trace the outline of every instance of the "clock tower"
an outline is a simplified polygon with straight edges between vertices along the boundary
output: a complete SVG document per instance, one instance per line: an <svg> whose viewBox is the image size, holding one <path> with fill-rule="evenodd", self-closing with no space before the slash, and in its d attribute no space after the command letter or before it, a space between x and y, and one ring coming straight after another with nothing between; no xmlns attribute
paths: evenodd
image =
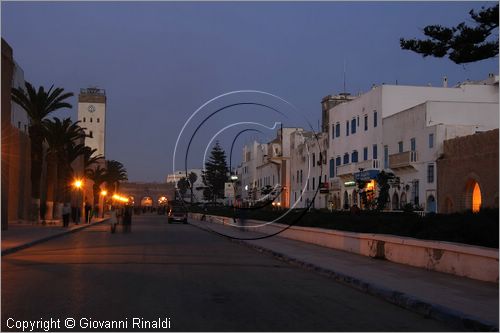
<svg viewBox="0 0 500 333"><path fill-rule="evenodd" d="M105 90L92 87L91 88L81 89L78 99L78 119L82 128L85 128L85 132L87 136L85 139L85 145L93 149L97 149L96 155L100 154L105 156L105 143L106 97Z"/></svg>

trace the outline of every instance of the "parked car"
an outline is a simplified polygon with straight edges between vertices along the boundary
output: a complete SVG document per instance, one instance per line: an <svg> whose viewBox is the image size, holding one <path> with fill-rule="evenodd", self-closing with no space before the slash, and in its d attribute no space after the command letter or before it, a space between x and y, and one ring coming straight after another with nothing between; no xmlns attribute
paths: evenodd
<svg viewBox="0 0 500 333"><path fill-rule="evenodd" d="M181 206L171 206L168 212L168 223L172 223L174 221L185 223L187 223L187 211L185 207Z"/></svg>

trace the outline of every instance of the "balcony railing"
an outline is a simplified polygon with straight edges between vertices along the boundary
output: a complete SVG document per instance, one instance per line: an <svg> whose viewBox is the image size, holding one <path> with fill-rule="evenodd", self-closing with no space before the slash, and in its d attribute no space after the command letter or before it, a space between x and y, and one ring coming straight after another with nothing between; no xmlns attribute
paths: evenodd
<svg viewBox="0 0 500 333"><path fill-rule="evenodd" d="M396 169L413 167L413 163L417 162L417 160L418 156L416 151L407 151L405 152L389 155L389 168L392 169Z"/></svg>
<svg viewBox="0 0 500 333"><path fill-rule="evenodd" d="M359 171L359 169L367 170L371 169L375 169L379 170L380 168L380 161L377 159L374 159L370 160L363 161L356 163L356 167Z"/></svg>
<svg viewBox="0 0 500 333"><path fill-rule="evenodd" d="M340 165L342 166L337 166L337 176L343 176L352 174L357 171L358 171L356 168L356 163L349 163L351 164Z"/></svg>

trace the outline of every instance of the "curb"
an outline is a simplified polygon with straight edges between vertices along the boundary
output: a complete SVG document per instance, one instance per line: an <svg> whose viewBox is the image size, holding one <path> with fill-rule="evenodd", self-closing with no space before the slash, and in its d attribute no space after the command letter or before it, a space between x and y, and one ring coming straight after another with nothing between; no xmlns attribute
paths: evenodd
<svg viewBox="0 0 500 333"><path fill-rule="evenodd" d="M0 252L2 257L19 251L33 246L50 240L56 238L64 236L69 234L74 233L92 226L106 222L110 218L106 218L101 221L95 222L88 224L82 225L81 227L68 230L42 238L31 241L20 245L5 249Z"/></svg>
<svg viewBox="0 0 500 333"><path fill-rule="evenodd" d="M377 297L408 310L422 315L427 318L431 318L445 323L457 329L472 331L480 331L499 332L497 324L477 318L443 306L426 301L421 300L417 297L395 290L388 289L336 271L318 266L293 257L244 240L230 239L231 241L244 245L260 252L268 254L280 260L296 266L299 266L308 270L313 271L355 289ZM195 224L190 224L202 230L210 232L212 231Z"/></svg>

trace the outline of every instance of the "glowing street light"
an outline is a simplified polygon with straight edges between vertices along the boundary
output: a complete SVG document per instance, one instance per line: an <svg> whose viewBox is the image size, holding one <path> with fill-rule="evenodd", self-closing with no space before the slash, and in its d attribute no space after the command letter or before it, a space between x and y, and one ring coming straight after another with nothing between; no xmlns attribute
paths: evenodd
<svg viewBox="0 0 500 333"><path fill-rule="evenodd" d="M73 185L78 189L80 189L81 188L83 184L82 180L75 180L74 184Z"/></svg>
<svg viewBox="0 0 500 333"><path fill-rule="evenodd" d="M106 190L102 190L100 194L103 196L106 196L107 195L107 191Z"/></svg>

